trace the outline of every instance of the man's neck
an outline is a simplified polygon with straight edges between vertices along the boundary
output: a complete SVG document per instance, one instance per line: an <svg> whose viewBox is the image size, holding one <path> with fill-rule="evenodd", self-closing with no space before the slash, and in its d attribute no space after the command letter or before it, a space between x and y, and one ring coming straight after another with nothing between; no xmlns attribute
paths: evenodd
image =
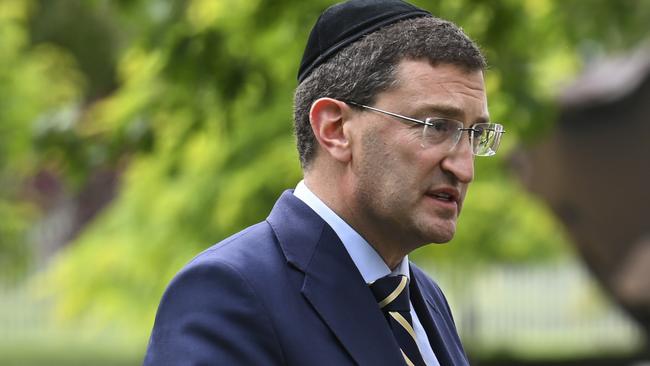
<svg viewBox="0 0 650 366"><path fill-rule="evenodd" d="M392 240L389 233L381 233L379 228L372 227L364 222L363 217L355 213L355 201L350 193L346 191L345 187L351 187L343 182L329 182L325 179L321 180L310 174L305 174L304 182L308 189L367 241L381 257L386 264L392 271L399 265L408 253L403 251L403 243L399 243L399 238Z"/></svg>

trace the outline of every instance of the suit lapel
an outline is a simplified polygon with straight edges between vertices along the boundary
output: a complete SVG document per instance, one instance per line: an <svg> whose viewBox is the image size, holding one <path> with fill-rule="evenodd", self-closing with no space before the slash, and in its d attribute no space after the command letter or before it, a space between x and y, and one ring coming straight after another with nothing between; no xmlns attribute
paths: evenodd
<svg viewBox="0 0 650 366"><path fill-rule="evenodd" d="M305 274L301 292L318 313L356 363L363 365L402 365L403 361L399 348L375 300L360 274L334 231L308 207L290 193L285 192L276 205L267 220L271 225L289 262Z"/></svg>
<svg viewBox="0 0 650 366"><path fill-rule="evenodd" d="M333 231L326 226L313 259L306 274L303 289L303 293L358 364L363 365L401 365L403 361L399 348L373 296Z"/></svg>
<svg viewBox="0 0 650 366"><path fill-rule="evenodd" d="M464 360L453 361L457 358L453 356L449 347L456 344L454 340L450 339L445 339L441 331L447 329L447 325L434 301L430 299L428 294L423 294L418 283L419 277L411 270L411 276L412 280L409 287L413 306L422 325L425 330L432 349L441 366L454 366L464 364Z"/></svg>

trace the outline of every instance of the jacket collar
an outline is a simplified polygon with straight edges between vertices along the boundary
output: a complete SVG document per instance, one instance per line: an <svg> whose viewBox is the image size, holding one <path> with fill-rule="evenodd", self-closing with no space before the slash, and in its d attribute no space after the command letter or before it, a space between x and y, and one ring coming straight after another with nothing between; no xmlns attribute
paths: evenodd
<svg viewBox="0 0 650 366"><path fill-rule="evenodd" d="M285 191L277 202L267 220L274 231L281 249L289 263L304 273L305 277L302 285L301 292L323 319L358 365L391 365L402 364L403 360L397 344L389 328L385 325L386 321L373 296L336 234L318 215L289 191Z"/></svg>
<svg viewBox="0 0 650 366"><path fill-rule="evenodd" d="M424 285L420 274L411 269L411 280L409 288L411 296L411 301L420 321L424 328L433 351L441 366L453 366L468 365L466 357L458 338L457 342L453 342L451 338L456 335L456 331L448 329L448 324L443 317L439 308L439 301L435 301L429 292L423 292L420 290Z"/></svg>

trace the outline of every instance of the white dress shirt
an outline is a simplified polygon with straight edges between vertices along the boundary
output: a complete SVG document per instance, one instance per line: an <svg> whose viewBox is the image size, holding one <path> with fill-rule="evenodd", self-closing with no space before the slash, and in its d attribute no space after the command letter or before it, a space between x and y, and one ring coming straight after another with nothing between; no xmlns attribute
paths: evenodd
<svg viewBox="0 0 650 366"><path fill-rule="evenodd" d="M404 275L410 278L408 255L392 272L381 257L368 242L312 192L301 179L297 185L293 194L316 212L334 231L338 235L349 255L361 274L365 282L369 284L382 277L389 275ZM439 362L435 356L429 343L426 333L419 320L410 300L409 299L411 317L413 321L413 327L416 334L416 339L421 355L428 366L439 366Z"/></svg>

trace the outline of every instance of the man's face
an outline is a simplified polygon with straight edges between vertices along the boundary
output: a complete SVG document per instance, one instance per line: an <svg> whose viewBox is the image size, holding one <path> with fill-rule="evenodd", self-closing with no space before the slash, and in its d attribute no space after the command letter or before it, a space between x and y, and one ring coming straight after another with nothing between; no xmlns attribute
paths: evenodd
<svg viewBox="0 0 650 366"><path fill-rule="evenodd" d="M371 242L378 239L398 242L407 252L427 243L442 243L451 240L456 230L456 224L468 186L473 179L474 159L466 131L451 152L436 145L423 147L422 135L423 125L405 123L393 117L369 111L359 111L357 123L360 130L360 143L354 147L351 169L355 178L353 200L350 204L362 232L371 233L368 238ZM423 120L429 117L444 117L458 120L468 127L488 119L487 104L482 71L468 72L456 66L445 64L433 66L426 61L403 60L399 65L397 75L398 86L379 95L373 107Z"/></svg>

